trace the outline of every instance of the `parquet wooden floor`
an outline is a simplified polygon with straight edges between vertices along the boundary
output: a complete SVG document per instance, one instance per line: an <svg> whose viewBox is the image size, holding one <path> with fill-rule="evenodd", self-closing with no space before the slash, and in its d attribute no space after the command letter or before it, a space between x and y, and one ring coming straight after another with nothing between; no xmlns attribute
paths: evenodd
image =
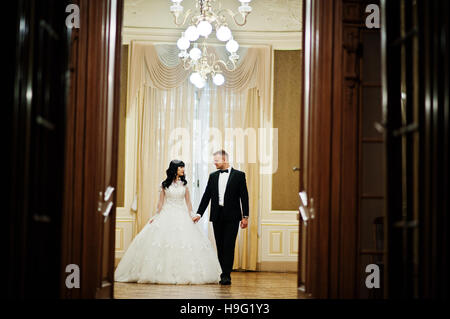
<svg viewBox="0 0 450 319"><path fill-rule="evenodd" d="M308 295L301 291L297 287L297 273L251 272L231 272L232 284L229 286L223 286L218 284L198 285L173 285L151 284L125 283L115 282L114 297L118 299L231 299L307 299Z"/></svg>

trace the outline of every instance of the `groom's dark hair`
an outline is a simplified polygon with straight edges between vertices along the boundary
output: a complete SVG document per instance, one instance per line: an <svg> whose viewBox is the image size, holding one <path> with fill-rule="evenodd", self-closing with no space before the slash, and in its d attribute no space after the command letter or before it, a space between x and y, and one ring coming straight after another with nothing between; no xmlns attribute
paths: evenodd
<svg viewBox="0 0 450 319"><path fill-rule="evenodd" d="M215 155L219 155L219 154L226 157L228 160L228 153L224 150L223 149L218 151L217 151L213 153L214 157Z"/></svg>

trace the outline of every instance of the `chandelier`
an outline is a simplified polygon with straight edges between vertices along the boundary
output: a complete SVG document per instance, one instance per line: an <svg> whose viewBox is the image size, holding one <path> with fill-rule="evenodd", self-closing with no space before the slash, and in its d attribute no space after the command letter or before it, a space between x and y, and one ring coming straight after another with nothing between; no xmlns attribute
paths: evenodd
<svg viewBox="0 0 450 319"><path fill-rule="evenodd" d="M225 81L222 71L225 69L229 71L235 70L237 61L240 57L236 53L239 47L238 41L234 40L231 31L226 22L226 14L232 17L235 24L239 26L245 25L247 21L247 17L250 13L252 9L249 4L252 0L238 0L241 4L238 8L239 14L229 9L221 9L220 2L217 9L212 8L217 0L196 0L197 15L191 16L193 10L189 9L183 14L184 7L179 4L184 0L171 0L173 5L169 8L174 17L174 21L177 26L183 26L190 16L190 21L189 25L177 42L177 46L180 50L179 56L183 61L183 65L186 70L193 69L189 80L198 88L204 88L208 77L210 75L215 85L221 86ZM222 42L226 42L226 50L230 53L228 60L224 61L217 58L214 53L208 52L206 41L214 28L217 39ZM241 21L236 20L237 15ZM203 41L200 44L195 41Z"/></svg>

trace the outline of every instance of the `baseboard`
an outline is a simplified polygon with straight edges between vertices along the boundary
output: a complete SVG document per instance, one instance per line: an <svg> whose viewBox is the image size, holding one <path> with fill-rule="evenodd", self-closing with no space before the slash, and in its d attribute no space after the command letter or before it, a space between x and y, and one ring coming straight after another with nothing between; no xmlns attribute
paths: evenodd
<svg viewBox="0 0 450 319"><path fill-rule="evenodd" d="M261 271L280 272L295 272L295 274L298 270L298 264L297 262L277 261L263 261L265 262L257 263L257 271Z"/></svg>

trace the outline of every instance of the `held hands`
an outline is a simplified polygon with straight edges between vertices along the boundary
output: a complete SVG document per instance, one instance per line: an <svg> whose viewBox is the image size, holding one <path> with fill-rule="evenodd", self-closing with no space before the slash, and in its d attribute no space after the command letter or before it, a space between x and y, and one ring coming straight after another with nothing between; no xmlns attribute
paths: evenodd
<svg viewBox="0 0 450 319"><path fill-rule="evenodd" d="M196 213L195 215L192 211L189 212L191 219L192 217L192 221L195 223L199 221L198 220L202 217L199 216L198 217Z"/></svg>

